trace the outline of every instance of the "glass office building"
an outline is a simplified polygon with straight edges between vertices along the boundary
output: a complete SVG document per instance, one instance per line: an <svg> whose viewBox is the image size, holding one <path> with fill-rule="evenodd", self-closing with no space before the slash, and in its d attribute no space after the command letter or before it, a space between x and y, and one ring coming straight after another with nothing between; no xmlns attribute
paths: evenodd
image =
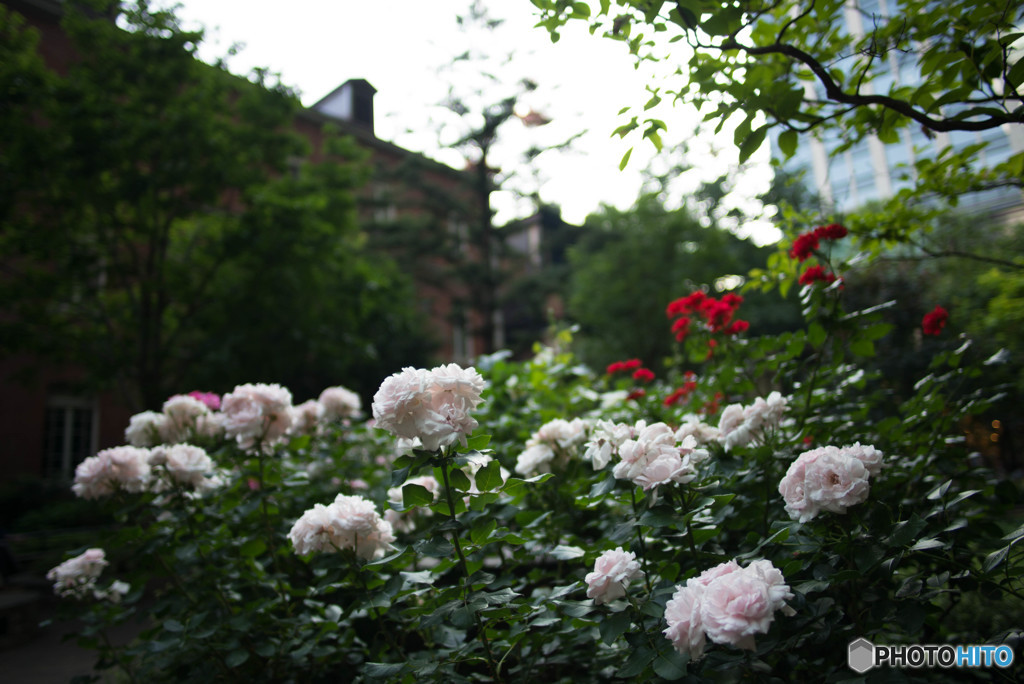
<svg viewBox="0 0 1024 684"><path fill-rule="evenodd" d="M997 164L1024 149L1024 124L1010 124L980 132L960 131L927 135L921 126L913 125L901 130L899 143L883 144L873 133L841 153L836 151L842 142L840 131L813 132L803 135L795 156L784 162L784 169L804 171L804 180L820 197L826 208L842 213L872 200L885 199L915 182L913 165L916 160L933 156L944 147L959 149L975 143L987 143L977 156L976 163L983 167ZM869 86L877 93L887 93L892 86L914 85L920 81L915 54L892 51L885 56L882 70ZM1006 211L1023 204L1021 191L1011 187L963 196L959 205L967 210ZM845 12L847 30L859 35L870 29L870 16L889 14L886 0L859 0L848 3ZM824 98L823 88L816 82L806 84L809 96Z"/></svg>

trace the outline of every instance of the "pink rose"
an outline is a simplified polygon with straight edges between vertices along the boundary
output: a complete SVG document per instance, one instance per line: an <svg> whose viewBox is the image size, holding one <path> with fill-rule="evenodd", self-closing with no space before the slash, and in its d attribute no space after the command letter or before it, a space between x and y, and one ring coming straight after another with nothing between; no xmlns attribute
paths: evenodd
<svg viewBox="0 0 1024 684"><path fill-rule="evenodd" d="M811 520L822 511L845 513L848 507L861 503L867 499L870 489L869 480L870 472L864 462L849 453L834 446L826 446L803 453L790 466L785 476L780 482L778 490L785 500L787 511L793 519L803 522Z"/></svg>
<svg viewBox="0 0 1024 684"><path fill-rule="evenodd" d="M291 404L292 400L290 392L279 385L258 383L237 386L233 391L225 396L222 403L222 411L226 417L224 426L228 438L235 438L240 447L245 450L253 450L257 445L267 450L283 438L292 424Z"/></svg>
<svg viewBox="0 0 1024 684"><path fill-rule="evenodd" d="M484 380L475 369L463 369L456 364L448 364L429 371L410 367L385 379L374 396L372 409L376 427L386 430L400 438L419 439L424 449L433 451L458 441L465 445L467 436L479 425L469 413L480 403Z"/></svg>
<svg viewBox="0 0 1024 684"><path fill-rule="evenodd" d="M619 547L614 550L606 551L599 556L595 563L594 571L586 575L585 580L588 586L586 595L599 605L626 596L626 587L630 581L642 576L639 563L635 559L635 554L631 552L626 552Z"/></svg>
<svg viewBox="0 0 1024 684"><path fill-rule="evenodd" d="M678 652L689 654L692 661L702 657L706 641L701 619L701 604L699 598L704 587L687 586L678 587L672 598L666 603L665 616L668 626L663 632Z"/></svg>
<svg viewBox="0 0 1024 684"><path fill-rule="evenodd" d="M672 599L666 604L665 617L668 627L663 632L679 653L688 653L694 661L703 655L706 637L717 643L752 650L755 646L754 635L767 633L777 609L788 615L796 614L784 601L793 597L781 573L768 560L758 560L743 569L733 560L705 571L678 588Z"/></svg>
<svg viewBox="0 0 1024 684"><path fill-rule="evenodd" d="M324 389L317 400L323 408L323 417L328 420L334 420L356 416L361 410L361 398L354 392L341 386L337 386Z"/></svg>
<svg viewBox="0 0 1024 684"><path fill-rule="evenodd" d="M701 599L701 621L708 638L719 644L728 644L752 651L755 646L753 635L757 633L766 633L773 618L773 606L766 583L745 572L736 572L719 577L706 588Z"/></svg>

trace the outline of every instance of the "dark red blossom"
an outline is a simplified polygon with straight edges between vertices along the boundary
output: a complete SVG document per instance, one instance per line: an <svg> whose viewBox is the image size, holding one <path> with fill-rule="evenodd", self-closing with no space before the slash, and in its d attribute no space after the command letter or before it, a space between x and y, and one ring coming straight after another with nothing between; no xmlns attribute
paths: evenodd
<svg viewBox="0 0 1024 684"><path fill-rule="evenodd" d="M938 336L948 321L949 315L947 310L940 306L936 306L932 311L924 315L922 322L922 329L924 334L929 335Z"/></svg>
<svg viewBox="0 0 1024 684"><path fill-rule="evenodd" d="M697 384L695 380L689 379L695 377L692 371L688 371L684 374L684 378L688 378L683 385L675 390L663 400L664 406L670 406L680 402L690 394L696 390Z"/></svg>
<svg viewBox="0 0 1024 684"><path fill-rule="evenodd" d="M809 258L814 251L819 247L819 237L812 232L799 235L794 241L791 249L789 253L791 258L795 258L802 262Z"/></svg>
<svg viewBox="0 0 1024 684"><path fill-rule="evenodd" d="M689 333L690 319L691 318L683 316L676 320L673 324L671 329L678 341L682 342Z"/></svg>
<svg viewBox="0 0 1024 684"><path fill-rule="evenodd" d="M646 395L646 391L642 389L637 389L627 395L626 400L638 400Z"/></svg>
<svg viewBox="0 0 1024 684"><path fill-rule="evenodd" d="M743 297L737 294L729 292L722 296L721 301L730 307L736 309L743 301Z"/></svg>
<svg viewBox="0 0 1024 684"><path fill-rule="evenodd" d="M666 313L669 318L679 315L693 313L698 310L700 306L706 297L703 291L697 290L687 296L674 300L667 306Z"/></svg>
<svg viewBox="0 0 1024 684"><path fill-rule="evenodd" d="M832 223L824 226L819 226L815 228L814 233L820 239L829 239L831 240L840 239L847 236L848 232L846 228L840 224L836 223Z"/></svg>
<svg viewBox="0 0 1024 684"><path fill-rule="evenodd" d="M685 399L686 393L682 388L677 388L662 401L665 406L671 406Z"/></svg>
<svg viewBox="0 0 1024 684"><path fill-rule="evenodd" d="M715 349L718 345L717 340L711 338L708 342L708 352L705 360L712 358Z"/></svg>
<svg viewBox="0 0 1024 684"><path fill-rule="evenodd" d="M607 366L606 373L610 375L620 372L626 372L634 370L640 367L643 363L638 359L625 360L627 361L617 361Z"/></svg>
<svg viewBox="0 0 1024 684"><path fill-rule="evenodd" d="M750 325L748 321L744 320L736 320L727 328L723 332L728 335L733 335L745 332L749 329Z"/></svg>
<svg viewBox="0 0 1024 684"><path fill-rule="evenodd" d="M817 282L822 282L829 284L835 282L836 278L835 274L825 271L824 267L820 265L815 265L809 267L799 278L800 285L811 285Z"/></svg>
<svg viewBox="0 0 1024 684"><path fill-rule="evenodd" d="M707 298L701 305L700 312L713 332L721 331L731 321L735 308L727 303L713 298Z"/></svg>
<svg viewBox="0 0 1024 684"><path fill-rule="evenodd" d="M633 373L632 377L636 380L642 382L650 382L654 380L655 374L650 370L646 368L639 368Z"/></svg>

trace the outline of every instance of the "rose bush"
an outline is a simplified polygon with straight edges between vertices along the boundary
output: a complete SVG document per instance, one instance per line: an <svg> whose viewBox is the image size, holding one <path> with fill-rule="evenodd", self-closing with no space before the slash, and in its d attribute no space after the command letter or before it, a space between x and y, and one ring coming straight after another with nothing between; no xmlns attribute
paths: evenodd
<svg viewBox="0 0 1024 684"><path fill-rule="evenodd" d="M178 397L130 421L124 446L101 452L80 464L73 488L79 496L118 508L118 526L96 541L118 589L78 592L65 608L87 622L80 640L102 652L97 664L152 681L653 681L837 681L854 677L846 662L847 645L860 636L878 643L1018 643L1024 599L1019 490L975 457L960 422L987 409L997 389L978 381L987 363L946 329L946 343L909 396L895 397L865 363L887 332L878 310L844 312L842 289L813 282L799 290L808 318L806 330L753 339L737 327L741 297L686 294L670 306L670 316L694 313L685 335L665 326L680 341L675 366L651 379L634 359L597 373L575 362L567 330L525 362L500 354L480 358L474 367L407 368L383 380L372 402L373 421L361 421L359 399L339 386L295 407L287 388L243 384L216 401ZM72 560L52 572L57 587L93 586L99 567ZM137 641L114 648L101 635L140 612L147 626ZM956 680L963 670L876 672L924 681ZM809 234L819 242L843 237L831 229ZM796 258L815 249L805 237Z"/></svg>

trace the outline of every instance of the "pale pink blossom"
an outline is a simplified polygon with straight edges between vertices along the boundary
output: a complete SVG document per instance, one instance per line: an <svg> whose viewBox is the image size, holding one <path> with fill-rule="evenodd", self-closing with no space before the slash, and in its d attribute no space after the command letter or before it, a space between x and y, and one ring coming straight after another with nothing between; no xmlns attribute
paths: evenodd
<svg viewBox="0 0 1024 684"><path fill-rule="evenodd" d="M301 404L291 407L292 421L290 429L290 434L301 435L311 435L315 433L324 416L324 407L318 400L308 400Z"/></svg>
<svg viewBox="0 0 1024 684"><path fill-rule="evenodd" d="M696 448L696 442L692 436L685 438L681 444L676 441L675 433L666 423L655 423L649 426L638 423L636 438L627 440L618 448L620 460L612 470L614 477L631 481L647 490L668 482L687 483L696 479L696 465L708 457L707 450Z"/></svg>
<svg viewBox="0 0 1024 684"><path fill-rule="evenodd" d="M163 446L153 450L150 457L150 465L164 468L171 481L177 484L199 489L205 489L213 483L209 479L214 475L215 465L205 450L199 447L186 444L177 444L169 446Z"/></svg>
<svg viewBox="0 0 1024 684"><path fill-rule="evenodd" d="M526 449L518 455L515 467L516 472L525 476L531 476L542 473L548 473L552 471L552 464L557 454L549 444L527 442Z"/></svg>
<svg viewBox="0 0 1024 684"><path fill-rule="evenodd" d="M625 596L626 588L631 581L640 578L643 574L634 553L625 551L620 546L614 550L606 551L599 556L595 563L594 570L584 577L588 587L586 595L599 605Z"/></svg>
<svg viewBox="0 0 1024 684"><path fill-rule="evenodd" d="M163 406L163 413L166 419L160 426L160 433L164 443L171 444L184 442L194 435L197 419L201 416L209 413L209 408L205 403L191 396L185 395L177 395L168 399Z"/></svg>
<svg viewBox="0 0 1024 684"><path fill-rule="evenodd" d="M137 447L152 447L161 443L161 435L164 431L163 425L168 419L164 414L152 411L144 411L131 417L128 426L125 430L125 438L129 445Z"/></svg>
<svg viewBox="0 0 1024 684"><path fill-rule="evenodd" d="M598 420L591 434L589 441L585 444L586 448L582 458L591 462L594 470L600 470L604 468L610 463L613 456L617 456L619 447L626 441L632 438L635 434L634 426L622 423L615 423L605 420Z"/></svg>
<svg viewBox="0 0 1024 684"><path fill-rule="evenodd" d="M465 445L467 436L479 425L469 413L480 403L485 381L474 368L463 369L456 364L449 364L429 370L406 368L386 379L374 396L372 410L377 427L388 431L400 438L412 439L419 438L424 449L433 451L457 441Z"/></svg>
<svg viewBox="0 0 1024 684"><path fill-rule="evenodd" d="M861 445L858 441L852 445L843 447L843 451L848 455L861 461L871 476L876 476L881 472L883 465L883 453L870 445Z"/></svg>
<svg viewBox="0 0 1024 684"><path fill-rule="evenodd" d="M242 449L251 450L258 446L268 451L276 443L282 440L292 423L292 415L290 410L292 399L290 392L278 384L241 384L223 398L222 411L226 417L225 424L226 435L230 438L234 438Z"/></svg>
<svg viewBox="0 0 1024 684"><path fill-rule="evenodd" d="M697 660L703 655L706 639L701 620L701 604L699 599L704 587L696 587L688 585L677 588L672 598L666 603L665 618L669 627L662 632L673 644L676 650L681 653L688 653L691 660Z"/></svg>
<svg viewBox="0 0 1024 684"><path fill-rule="evenodd" d="M715 643L732 645L747 650L755 650L754 634L766 633L774 617L773 605L767 584L757 577L745 572L725 574L707 586L701 597L701 624L708 637Z"/></svg>
<svg viewBox="0 0 1024 684"><path fill-rule="evenodd" d="M579 417L569 421L562 419L554 419L542 425L534 435L535 440L563 449L569 449L583 443L586 439L586 424Z"/></svg>
<svg viewBox="0 0 1024 684"><path fill-rule="evenodd" d="M781 423L788 400L777 391L769 394L767 398L758 397L750 406L744 407L738 403L728 406L723 410L719 423L719 439L727 451L737 447L745 446L756 440L762 440Z"/></svg>
<svg viewBox="0 0 1024 684"><path fill-rule="evenodd" d="M683 417L681 425L677 429L675 435L677 441L683 441L686 437L691 436L696 440L696 443L700 445L713 443L718 441L720 437L720 430L718 427L704 423L698 415L694 414L688 414Z"/></svg>
<svg viewBox="0 0 1024 684"><path fill-rule="evenodd" d="M129 446L120 446L98 452L95 456L88 457L78 464L72 489L77 496L88 499L110 495L119 488L129 492L142 492L148 488L151 475L149 461L150 451L144 448Z"/></svg>
<svg viewBox="0 0 1024 684"><path fill-rule="evenodd" d="M226 431L225 424L227 417L222 412L211 412L197 417L195 428L195 435L199 438L210 441L219 441L225 438Z"/></svg>
<svg viewBox="0 0 1024 684"><path fill-rule="evenodd" d="M790 466L785 476L780 482L778 490L785 500L785 507L791 518L800 522L807 522L823 511L845 513L849 507L861 503L868 498L870 487L869 480L870 472L864 462L849 452L834 446L825 446L801 454Z"/></svg>
<svg viewBox="0 0 1024 684"><path fill-rule="evenodd" d="M391 524L379 515L373 503L360 496L338 495L330 505L315 504L313 508L306 511L294 525L288 535L297 553L304 555L315 551L326 552L348 549L353 550L358 557L369 560L382 556L395 539Z"/></svg>
<svg viewBox="0 0 1024 684"><path fill-rule="evenodd" d="M99 548L90 548L80 555L65 561L48 571L46 578L53 582L54 591L58 596L82 598L92 593L95 587L96 581L108 563L105 558L105 552Z"/></svg>
<svg viewBox="0 0 1024 684"><path fill-rule="evenodd" d="M665 617L669 627L663 632L679 653L688 653L693 661L702 657L707 638L716 643L752 650L756 647L754 635L767 633L777 610L789 615L796 614L785 602L793 596L780 572L768 560L759 560L742 569L734 560L721 564L678 586L673 598L666 604Z"/></svg>
<svg viewBox="0 0 1024 684"><path fill-rule="evenodd" d="M323 408L323 419L328 420L338 420L357 416L361 410L361 400L358 394L342 386L325 388L320 395L318 401Z"/></svg>

